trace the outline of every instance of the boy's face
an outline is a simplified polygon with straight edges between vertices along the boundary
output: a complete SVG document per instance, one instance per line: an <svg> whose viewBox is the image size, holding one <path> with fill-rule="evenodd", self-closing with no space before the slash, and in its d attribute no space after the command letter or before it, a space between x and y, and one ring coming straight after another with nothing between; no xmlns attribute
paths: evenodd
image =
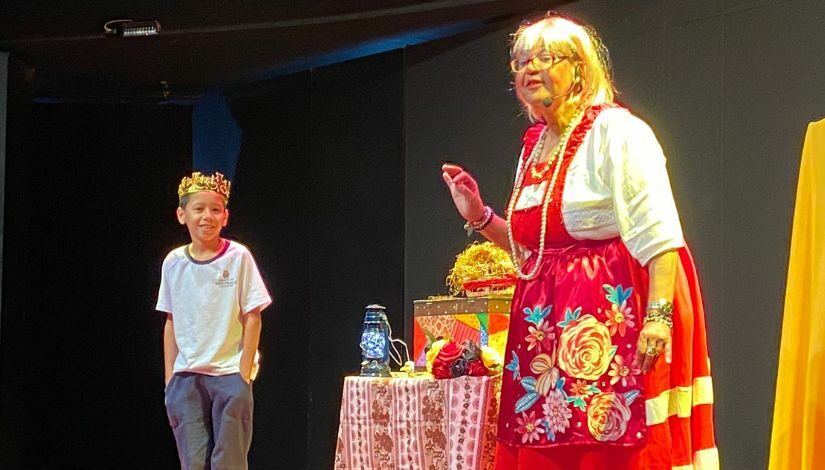
<svg viewBox="0 0 825 470"><path fill-rule="evenodd" d="M208 191L202 191L188 195L190 199L184 208L177 208L177 217L180 224L186 225L193 242L209 243L220 237L221 229L227 225L229 214L222 196L214 192Z"/></svg>

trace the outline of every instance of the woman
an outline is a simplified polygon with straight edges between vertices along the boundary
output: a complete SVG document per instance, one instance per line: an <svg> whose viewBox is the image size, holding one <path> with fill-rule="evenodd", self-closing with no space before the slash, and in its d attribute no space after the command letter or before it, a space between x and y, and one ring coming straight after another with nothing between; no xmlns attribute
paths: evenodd
<svg viewBox="0 0 825 470"><path fill-rule="evenodd" d="M505 216L499 218L482 200L475 180L458 165L444 164L442 176L466 225L511 252L520 278L513 298L500 409L496 469L684 468L719 468L712 427L712 396L702 306L692 260L685 246L660 146L649 127L615 102L606 50L593 31L553 13L535 23L523 25L515 32L511 53L514 90L534 125L526 131L513 189Z"/></svg>

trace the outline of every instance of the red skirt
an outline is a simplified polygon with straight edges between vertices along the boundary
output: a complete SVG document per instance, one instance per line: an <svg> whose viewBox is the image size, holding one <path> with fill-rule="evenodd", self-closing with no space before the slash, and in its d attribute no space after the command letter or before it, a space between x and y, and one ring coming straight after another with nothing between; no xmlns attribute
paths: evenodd
<svg viewBox="0 0 825 470"><path fill-rule="evenodd" d="M547 249L537 278L531 281L520 281L514 294L499 417L496 469L547 469L624 468L662 469L694 464L694 468L718 468L712 425L712 395L702 305L694 265L687 249L681 250L674 302L673 363L658 360L653 370L643 376L633 362L647 299L647 271L629 254L620 239L600 241L578 241L567 247ZM523 268L530 271L533 258Z"/></svg>

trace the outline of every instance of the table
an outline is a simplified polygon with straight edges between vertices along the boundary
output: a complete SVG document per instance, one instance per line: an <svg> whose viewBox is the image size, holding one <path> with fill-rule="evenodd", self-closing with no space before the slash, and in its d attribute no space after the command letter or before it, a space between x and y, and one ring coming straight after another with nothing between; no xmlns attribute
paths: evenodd
<svg viewBox="0 0 825 470"><path fill-rule="evenodd" d="M346 377L344 381L337 446L335 458L335 470L390 470L442 469L446 470L491 469L495 450L495 438L501 375L493 377L462 377L454 379L438 380L429 377L397 378Z"/></svg>

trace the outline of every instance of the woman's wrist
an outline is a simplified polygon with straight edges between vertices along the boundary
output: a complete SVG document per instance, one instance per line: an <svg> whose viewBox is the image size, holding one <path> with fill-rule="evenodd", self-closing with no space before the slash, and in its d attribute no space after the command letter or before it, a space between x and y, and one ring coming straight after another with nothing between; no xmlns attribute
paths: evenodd
<svg viewBox="0 0 825 470"><path fill-rule="evenodd" d="M462 215L466 222L471 223L477 222L484 218L488 207L482 201L478 201L479 206L475 206L473 203L473 207L468 211L466 217L463 213Z"/></svg>
<svg viewBox="0 0 825 470"><path fill-rule="evenodd" d="M653 322L661 323L673 329L673 321L672 317L673 309L673 303L664 298L663 299L653 300L649 302L646 310L646 314L644 318L644 323Z"/></svg>
<svg viewBox="0 0 825 470"><path fill-rule="evenodd" d="M468 237L473 231L479 232L485 229L490 223L494 217L494 212L490 206L485 206L483 213L480 217L475 220L467 220L464 225L464 229L467 230Z"/></svg>

